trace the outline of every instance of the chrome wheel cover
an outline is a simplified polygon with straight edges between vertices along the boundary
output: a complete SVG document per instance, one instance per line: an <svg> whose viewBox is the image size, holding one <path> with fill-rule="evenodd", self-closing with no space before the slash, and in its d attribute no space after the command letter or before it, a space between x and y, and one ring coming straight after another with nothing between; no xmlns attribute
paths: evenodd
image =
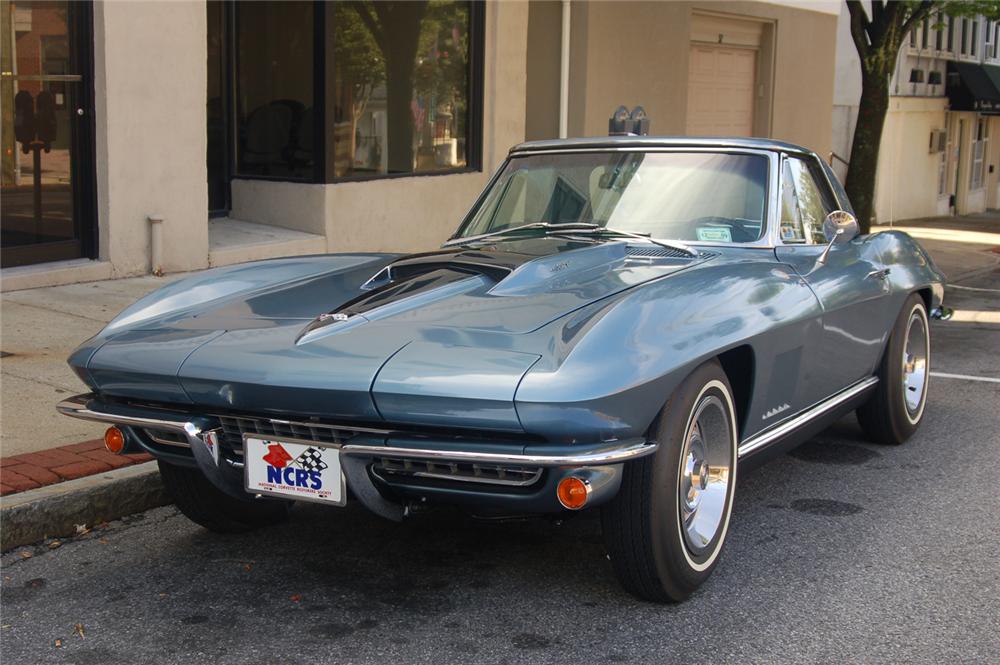
<svg viewBox="0 0 1000 665"><path fill-rule="evenodd" d="M912 310L907 324L903 347L902 362L902 390L905 409L909 420L913 425L920 419L923 408L929 370L929 336L926 316L922 307L917 306Z"/></svg>
<svg viewBox="0 0 1000 665"><path fill-rule="evenodd" d="M728 506L733 473L735 450L732 424L729 420L729 411L719 396L703 394L696 405L689 421L680 460L678 491L678 503L680 526L686 548L695 558L705 555L719 532L728 523Z"/></svg>

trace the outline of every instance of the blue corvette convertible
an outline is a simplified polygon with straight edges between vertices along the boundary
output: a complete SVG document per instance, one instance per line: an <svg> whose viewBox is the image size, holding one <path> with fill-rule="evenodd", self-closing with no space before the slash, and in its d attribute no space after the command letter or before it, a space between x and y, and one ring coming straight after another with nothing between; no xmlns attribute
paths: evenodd
<svg viewBox="0 0 1000 665"><path fill-rule="evenodd" d="M930 352L928 317L940 311L944 279L920 244L898 231L861 236L844 192L830 168L807 149L775 141L622 136L525 143L515 147L452 238L438 251L415 255L339 254L270 260L212 270L169 284L132 305L73 353L68 362L93 392L61 402L61 413L111 424L105 442L115 452L147 451L157 458L164 481L182 513L213 531L238 531L282 520L294 500L340 505L356 500L378 515L399 520L419 504L457 503L480 515L559 514L599 507L608 553L625 588L654 601L682 601L711 574L726 540L738 470L796 444L852 410L873 442L902 444L919 426L927 399Z"/></svg>

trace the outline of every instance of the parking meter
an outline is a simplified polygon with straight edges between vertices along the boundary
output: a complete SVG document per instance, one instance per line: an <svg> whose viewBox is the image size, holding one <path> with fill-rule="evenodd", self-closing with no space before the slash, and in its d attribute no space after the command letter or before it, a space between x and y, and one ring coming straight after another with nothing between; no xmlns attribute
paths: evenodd
<svg viewBox="0 0 1000 665"><path fill-rule="evenodd" d="M53 95L50 91L44 90L38 93L35 103L35 118L36 140L42 142L46 153L50 152L51 144L57 139L57 121L55 111L55 100Z"/></svg>
<svg viewBox="0 0 1000 665"><path fill-rule="evenodd" d="M34 101L30 92L23 90L15 94L15 111L14 128L16 140L21 143L22 150L26 155L31 150L30 145L36 135L36 126L34 108Z"/></svg>

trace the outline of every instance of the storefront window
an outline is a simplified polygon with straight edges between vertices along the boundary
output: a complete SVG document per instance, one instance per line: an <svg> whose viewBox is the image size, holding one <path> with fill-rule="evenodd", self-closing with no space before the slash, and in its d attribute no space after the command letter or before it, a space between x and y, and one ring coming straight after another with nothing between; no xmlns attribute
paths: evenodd
<svg viewBox="0 0 1000 665"><path fill-rule="evenodd" d="M237 3L236 8L236 167L237 175L272 177L287 180L313 180L315 160L314 137L314 4L310 2L269 2Z"/></svg>
<svg viewBox="0 0 1000 665"><path fill-rule="evenodd" d="M235 149L235 176L314 182L454 171L480 167L483 3L450 0L395 0L328 3L272 0L234 4L232 114L236 126L230 135Z"/></svg>
<svg viewBox="0 0 1000 665"><path fill-rule="evenodd" d="M451 0L433 0L429 2L354 2L329 4L327 47L333 50L327 77L328 92L327 139L333 142L327 162L328 175L335 179L390 174L421 173L459 169L470 166L471 131L470 92L472 57L470 3Z"/></svg>

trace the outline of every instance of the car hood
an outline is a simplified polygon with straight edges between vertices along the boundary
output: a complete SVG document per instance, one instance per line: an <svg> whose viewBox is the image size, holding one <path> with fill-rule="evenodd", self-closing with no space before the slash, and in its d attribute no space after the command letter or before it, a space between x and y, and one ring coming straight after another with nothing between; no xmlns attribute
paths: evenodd
<svg viewBox="0 0 1000 665"><path fill-rule="evenodd" d="M102 391L128 397L191 402L228 409L310 414L358 419L437 423L460 402L465 424L470 411L478 413L480 427L518 428L512 401L519 379L552 345L537 334L531 343L515 342L561 317L647 281L662 278L712 258L708 253L693 259L680 252L639 241L598 243L552 238L535 238L474 248L459 247L409 256L371 255L342 269L323 271L321 257L310 257L314 267L283 281L257 285L177 309L163 308L153 296L145 306L156 313L146 318L128 310L112 323L85 363L87 378ZM172 294L185 293L183 282L173 287Z"/></svg>

